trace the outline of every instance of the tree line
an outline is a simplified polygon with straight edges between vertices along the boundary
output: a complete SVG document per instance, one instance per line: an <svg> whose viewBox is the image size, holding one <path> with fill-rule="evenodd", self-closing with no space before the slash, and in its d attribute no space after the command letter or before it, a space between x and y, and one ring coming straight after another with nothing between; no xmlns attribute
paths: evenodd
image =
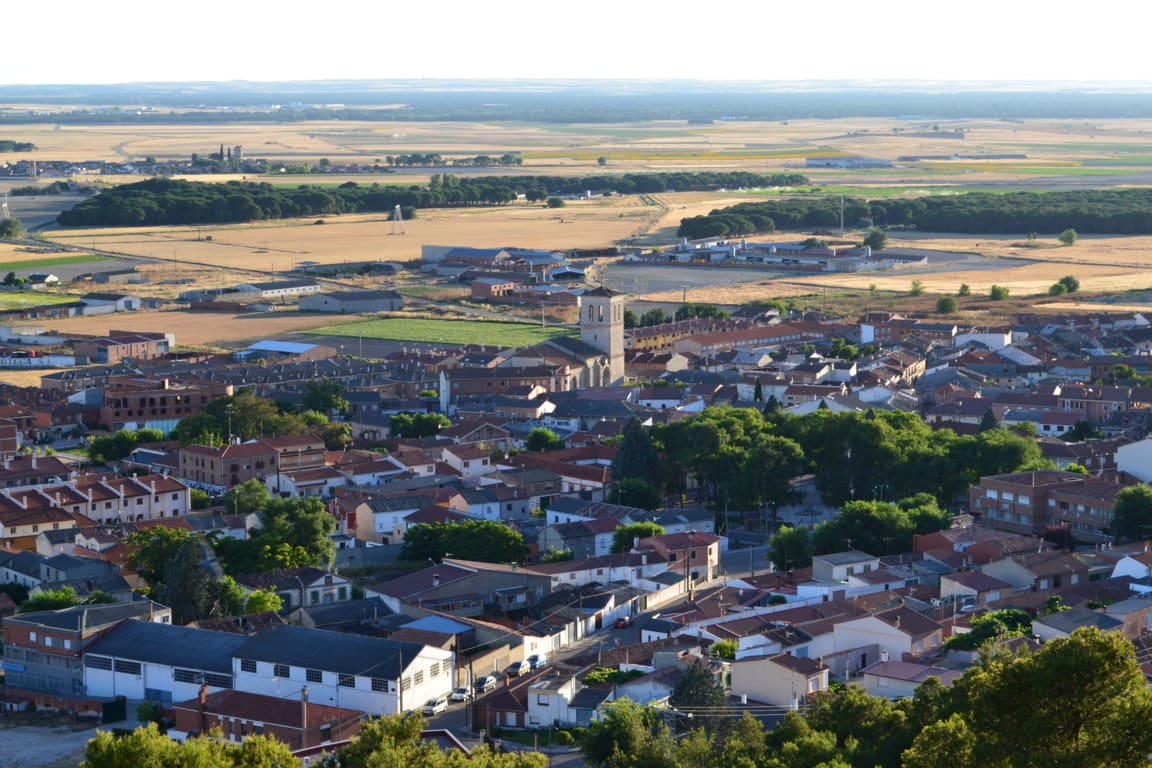
<svg viewBox="0 0 1152 768"><path fill-rule="evenodd" d="M1113 189L1048 192L970 193L958 195L930 195L916 198L867 200L846 197L843 202L844 221L852 225L914 228L920 230L973 234L1062 233L1072 230L1082 234L1147 234L1152 232L1152 189ZM841 219L841 197L805 196L758 202L742 203L699 216L681 219L680 237L696 238L745 235L768 231L836 227Z"/></svg>
<svg viewBox="0 0 1152 768"><path fill-rule="evenodd" d="M650 193L671 190L706 190L737 186L774 186L807 183L803 177L786 174L771 175L747 174L680 173L674 174L633 174L571 178L541 176L460 178L446 174L427 186L362 185L350 181L333 188L307 184L291 188L264 183L232 181L221 184L157 178L109 189L58 215L57 222L62 226L128 226L233 223L270 219L368 212L389 213L399 204L406 219L414 218L416 209L508 204L522 195L529 201L543 201L551 194L576 194L588 189L610 189L620 194Z"/></svg>
<svg viewBox="0 0 1152 768"><path fill-rule="evenodd" d="M20 142L13 140L0 140L0 152L28 152L33 151L37 148L35 144L31 142Z"/></svg>

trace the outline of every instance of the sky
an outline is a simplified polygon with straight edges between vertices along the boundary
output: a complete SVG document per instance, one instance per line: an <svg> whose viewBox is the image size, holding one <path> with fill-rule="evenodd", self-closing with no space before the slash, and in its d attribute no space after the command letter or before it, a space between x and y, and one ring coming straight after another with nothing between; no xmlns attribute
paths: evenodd
<svg viewBox="0 0 1152 768"><path fill-rule="evenodd" d="M1054 81L1130 82L1152 80L1152 69L1144 60L1143 23L1130 13L1137 5L1106 0L1098 5L979 0L958 3L900 0L710 0L706 2L639 0L584 0L580 2L443 0L396 2L212 0L184 3L131 0L19 4L6 13L0 85L251 80L509 78L518 79L877 80Z"/></svg>

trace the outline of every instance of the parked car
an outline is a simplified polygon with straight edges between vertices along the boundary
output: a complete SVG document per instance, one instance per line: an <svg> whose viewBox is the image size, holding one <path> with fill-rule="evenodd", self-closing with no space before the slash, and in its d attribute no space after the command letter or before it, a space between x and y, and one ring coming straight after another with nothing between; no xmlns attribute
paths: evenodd
<svg viewBox="0 0 1152 768"><path fill-rule="evenodd" d="M450 695L449 700L457 702L466 702L472 699L473 695L473 691L465 686L455 688Z"/></svg>
<svg viewBox="0 0 1152 768"><path fill-rule="evenodd" d="M508 666L505 671L505 675L512 677L518 677L530 671L531 667L527 661L517 661Z"/></svg>
<svg viewBox="0 0 1152 768"><path fill-rule="evenodd" d="M438 696L430 699L424 704L422 712L425 716L435 715L444 712L448 709L448 702L446 697L442 696Z"/></svg>
<svg viewBox="0 0 1152 768"><path fill-rule="evenodd" d="M497 687L498 683L497 678L493 676L485 675L475 680L474 685L476 691L483 693L493 690Z"/></svg>
<svg viewBox="0 0 1152 768"><path fill-rule="evenodd" d="M616 619L613 626L617 629L623 629L631 627L634 622L633 616L622 616Z"/></svg>
<svg viewBox="0 0 1152 768"><path fill-rule="evenodd" d="M527 657L527 662L529 665L530 669L535 670L546 666L547 662L547 658L545 654L533 654Z"/></svg>

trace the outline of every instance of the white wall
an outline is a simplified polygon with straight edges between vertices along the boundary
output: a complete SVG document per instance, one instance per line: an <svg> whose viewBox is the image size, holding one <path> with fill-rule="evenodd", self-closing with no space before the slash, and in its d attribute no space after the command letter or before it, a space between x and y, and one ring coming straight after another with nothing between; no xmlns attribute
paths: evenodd
<svg viewBox="0 0 1152 768"><path fill-rule="evenodd" d="M879 619L872 617L866 617L836 624L833 630L835 650L843 650L876 644L882 651L888 651L890 659L901 660L904 654L911 652L911 641L908 637Z"/></svg>

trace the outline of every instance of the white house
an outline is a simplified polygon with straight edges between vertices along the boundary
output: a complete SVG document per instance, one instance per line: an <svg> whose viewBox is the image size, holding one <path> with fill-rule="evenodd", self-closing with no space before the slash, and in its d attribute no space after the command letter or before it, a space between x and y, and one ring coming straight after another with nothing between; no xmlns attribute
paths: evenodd
<svg viewBox="0 0 1152 768"><path fill-rule="evenodd" d="M911 662L893 661L882 654L881 660L862 669L862 685L869 695L891 699L907 698L913 696L917 688L931 677L936 677L946 686L951 686L953 682L963 674L963 670L950 669Z"/></svg>
<svg viewBox="0 0 1152 768"><path fill-rule="evenodd" d="M802 704L807 696L827 690L829 683L829 669L820 659L802 658L784 652L772 655L752 657L733 662L731 672L731 689L734 696L745 696L759 702L796 709Z"/></svg>
<svg viewBox="0 0 1152 768"><path fill-rule="evenodd" d="M832 630L836 649L840 651L872 645L878 646L882 653L886 651L891 659L903 660L906 654L917 656L933 652L939 648L943 640L943 629L940 624L908 608L896 608L866 616L862 616L837 623Z"/></svg>
<svg viewBox="0 0 1152 768"><path fill-rule="evenodd" d="M1145 438L1118 447L1115 452L1117 468L1119 471L1128 473L1145 483L1152 482L1152 438Z"/></svg>

